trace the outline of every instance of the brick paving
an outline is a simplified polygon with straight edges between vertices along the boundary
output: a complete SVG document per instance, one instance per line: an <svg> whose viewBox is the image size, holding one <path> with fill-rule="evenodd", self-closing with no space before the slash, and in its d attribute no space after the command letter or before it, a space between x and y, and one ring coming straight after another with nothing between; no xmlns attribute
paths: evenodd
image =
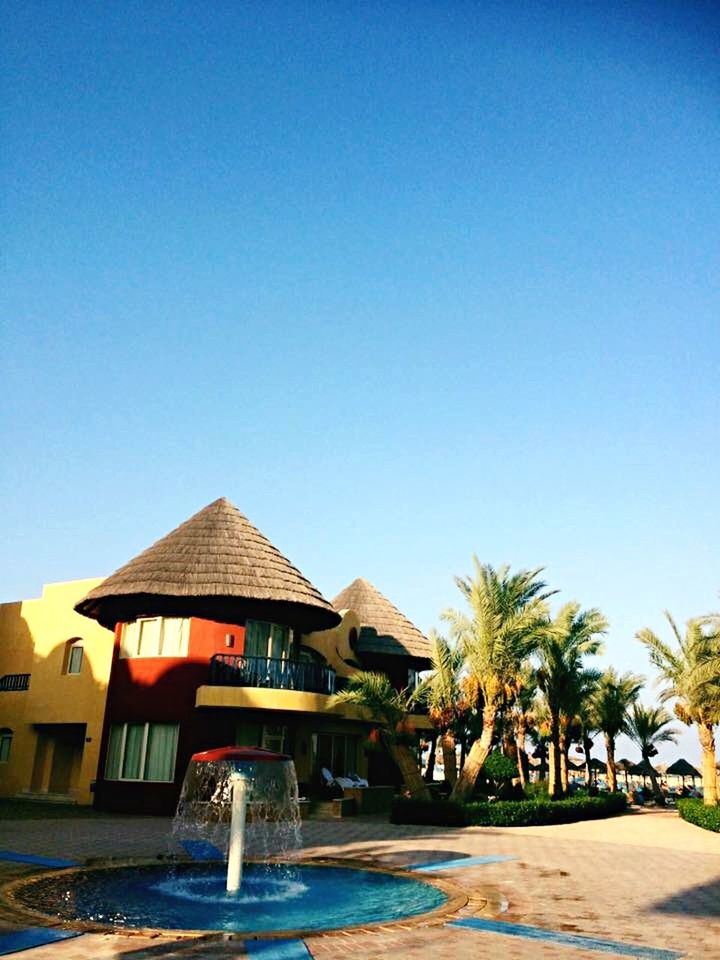
<svg viewBox="0 0 720 960"><path fill-rule="evenodd" d="M471 899L463 914L490 917L582 935L680 951L688 960L720 957L720 837L681 821L675 812L647 810L608 820L541 828L471 828L459 830L392 825L372 818L306 822L302 828L305 855L344 857L390 866L491 854L516 858L508 861L450 869L437 874L458 884ZM449 926L436 922L308 937L305 942L315 960L342 958L424 958L462 960L544 960L550 958L589 960L598 953ZM95 817L86 819L0 822L0 848L33 854L81 859L166 855L173 850L167 820L155 818ZM26 960L156 960L244 957L243 940L187 940L88 934L80 938L25 951ZM14 875L23 868L6 864L0 867L0 878ZM0 909L0 928L12 926L12 919Z"/></svg>

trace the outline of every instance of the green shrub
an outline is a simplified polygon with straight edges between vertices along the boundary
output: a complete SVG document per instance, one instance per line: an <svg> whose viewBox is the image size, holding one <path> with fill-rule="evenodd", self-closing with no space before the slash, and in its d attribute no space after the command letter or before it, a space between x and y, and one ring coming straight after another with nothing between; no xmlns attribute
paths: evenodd
<svg viewBox="0 0 720 960"><path fill-rule="evenodd" d="M677 800L677 807L681 817L685 820L698 826L708 830L720 833L720 807L705 806L702 800L696 799L686 798Z"/></svg>
<svg viewBox="0 0 720 960"><path fill-rule="evenodd" d="M391 813L391 822L398 824L417 824L443 826L460 826L473 825L501 827L547 825L608 817L623 812L626 808L625 794L617 793L594 797L572 798L553 802L528 800L518 801L474 802L463 805L447 801L428 802L395 798Z"/></svg>
<svg viewBox="0 0 720 960"><path fill-rule="evenodd" d="M528 800L516 802L474 803L465 805L465 814L467 825L500 826L524 826L547 825L603 818L623 812L626 808L626 798L622 793L595 797L570 798L553 802Z"/></svg>
<svg viewBox="0 0 720 960"><path fill-rule="evenodd" d="M482 767L482 772L487 779L498 782L515 778L519 775L516 763L502 753L498 750L495 750L490 753Z"/></svg>
<svg viewBox="0 0 720 960"><path fill-rule="evenodd" d="M395 798L392 803L390 822L397 824L409 824L443 826L466 826L464 808L459 804L445 800L429 802L411 799Z"/></svg>
<svg viewBox="0 0 720 960"><path fill-rule="evenodd" d="M524 791L525 796L527 800L547 801L549 797L548 795L549 785L548 780L539 780L534 782L529 782L525 784Z"/></svg>

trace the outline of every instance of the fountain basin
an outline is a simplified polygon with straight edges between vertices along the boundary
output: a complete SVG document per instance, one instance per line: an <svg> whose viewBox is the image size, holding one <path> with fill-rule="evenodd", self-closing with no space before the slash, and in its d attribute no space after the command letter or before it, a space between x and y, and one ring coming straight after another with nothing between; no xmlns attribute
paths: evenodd
<svg viewBox="0 0 720 960"><path fill-rule="evenodd" d="M117 932L166 931L173 934L218 932L251 936L302 935L361 926L383 925L416 917L455 912L468 900L453 884L404 872L380 869L344 860L285 864L247 863L243 888L237 893L227 894L224 863L186 863L141 865L117 865L100 868L57 871L11 884L7 891L10 900L23 911L76 928Z"/></svg>

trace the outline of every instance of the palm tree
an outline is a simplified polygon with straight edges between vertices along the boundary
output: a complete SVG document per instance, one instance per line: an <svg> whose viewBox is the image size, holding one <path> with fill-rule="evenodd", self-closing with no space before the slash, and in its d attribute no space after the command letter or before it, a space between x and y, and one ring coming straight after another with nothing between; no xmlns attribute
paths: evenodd
<svg viewBox="0 0 720 960"><path fill-rule="evenodd" d="M349 678L346 687L332 697L332 704L351 704L359 707L369 718L378 723L382 741L400 770L406 789L412 798L431 802L431 794L421 775L417 760L407 742L411 734L408 721L409 706L407 692L394 690L386 674L358 671Z"/></svg>
<svg viewBox="0 0 720 960"><path fill-rule="evenodd" d="M453 800L464 801L472 792L478 775L491 749L496 719L511 684L521 665L536 647L540 633L546 627L548 614L545 600L556 591L546 591L546 584L538 579L541 569L520 571L512 575L507 565L497 570L473 557L474 576L465 578L456 577L455 581L470 609L470 615L453 610L446 611L442 617L450 624L452 634L464 658L470 675L477 685L482 701L482 734L473 742L451 796Z"/></svg>
<svg viewBox="0 0 720 960"><path fill-rule="evenodd" d="M653 793L656 798L662 797L660 791L655 770L651 763L651 758L657 755L657 744L668 742L676 743L677 731L673 729L666 729L668 724L673 720L670 715L664 708L647 708L635 702L629 717L626 730L627 734L640 748L642 758L648 764Z"/></svg>
<svg viewBox="0 0 720 960"><path fill-rule="evenodd" d="M568 762L570 745L574 742L581 743L586 754L590 752L592 741L588 734L587 719L590 709L590 701L596 690L601 675L599 671L594 669L580 669L569 683L560 717L560 731L559 742L560 748L562 793L566 795L568 788ZM586 758L586 781L589 785L588 773L590 761Z"/></svg>
<svg viewBox="0 0 720 960"><path fill-rule="evenodd" d="M583 684L589 681L589 677L583 679L582 657L599 653L602 647L600 635L607 630L607 621L597 608L581 611L579 603L571 602L564 605L548 628L541 634L538 649L539 665L537 671L538 685L546 700L549 718L550 754L550 774L549 795L554 799L563 795L561 754L566 745L561 743L563 719L574 717L583 698Z"/></svg>
<svg viewBox="0 0 720 960"><path fill-rule="evenodd" d="M660 680L666 684L660 695L663 702L676 698L675 715L687 725L696 724L703 753L703 787L704 803L709 806L718 806L718 798L714 725L720 722L720 615L692 618L687 622L684 637L680 632L671 615L665 612L678 646L670 647L647 627L635 635L647 648L651 662L660 670Z"/></svg>
<svg viewBox="0 0 720 960"><path fill-rule="evenodd" d="M432 663L432 673L420 683L413 696L413 701L421 703L427 708L430 719L438 731L443 757L445 779L453 787L457 779L455 727L466 708L460 685L460 675L463 663L462 655L456 647L451 646L446 639L433 630L428 634L432 645L431 659Z"/></svg>
<svg viewBox="0 0 720 960"><path fill-rule="evenodd" d="M529 780L529 765L526 740L535 723L535 712L537 688L535 674L530 663L526 662L513 680L512 685L512 699L509 705L509 718L512 725L519 777L523 789Z"/></svg>
<svg viewBox="0 0 720 960"><path fill-rule="evenodd" d="M615 793L617 789L617 776L615 760L615 742L618 735L627 729L629 708L636 701L643 684L643 678L629 672L619 676L613 668L609 668L601 676L596 690L592 698L594 724L604 735L607 757L607 776L609 790Z"/></svg>

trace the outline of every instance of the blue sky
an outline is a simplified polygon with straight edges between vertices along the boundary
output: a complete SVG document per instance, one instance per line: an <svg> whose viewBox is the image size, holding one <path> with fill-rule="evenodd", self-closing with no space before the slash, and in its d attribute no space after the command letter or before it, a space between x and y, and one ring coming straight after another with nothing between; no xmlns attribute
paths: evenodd
<svg viewBox="0 0 720 960"><path fill-rule="evenodd" d="M358 574L369 578L424 630L459 599L451 577L469 572L472 552L488 562L542 566L562 597L602 608L611 622L606 656L620 668L650 673L633 633L645 624L660 629L665 606L680 619L720 607L719 423L720 80L716 17L711 4L542 4L446 3L121 3L108 8L58 3L3 3L3 289L3 488L6 549L0 579L2 600L37 595L43 582L106 574L217 496L229 496L330 598Z"/></svg>

